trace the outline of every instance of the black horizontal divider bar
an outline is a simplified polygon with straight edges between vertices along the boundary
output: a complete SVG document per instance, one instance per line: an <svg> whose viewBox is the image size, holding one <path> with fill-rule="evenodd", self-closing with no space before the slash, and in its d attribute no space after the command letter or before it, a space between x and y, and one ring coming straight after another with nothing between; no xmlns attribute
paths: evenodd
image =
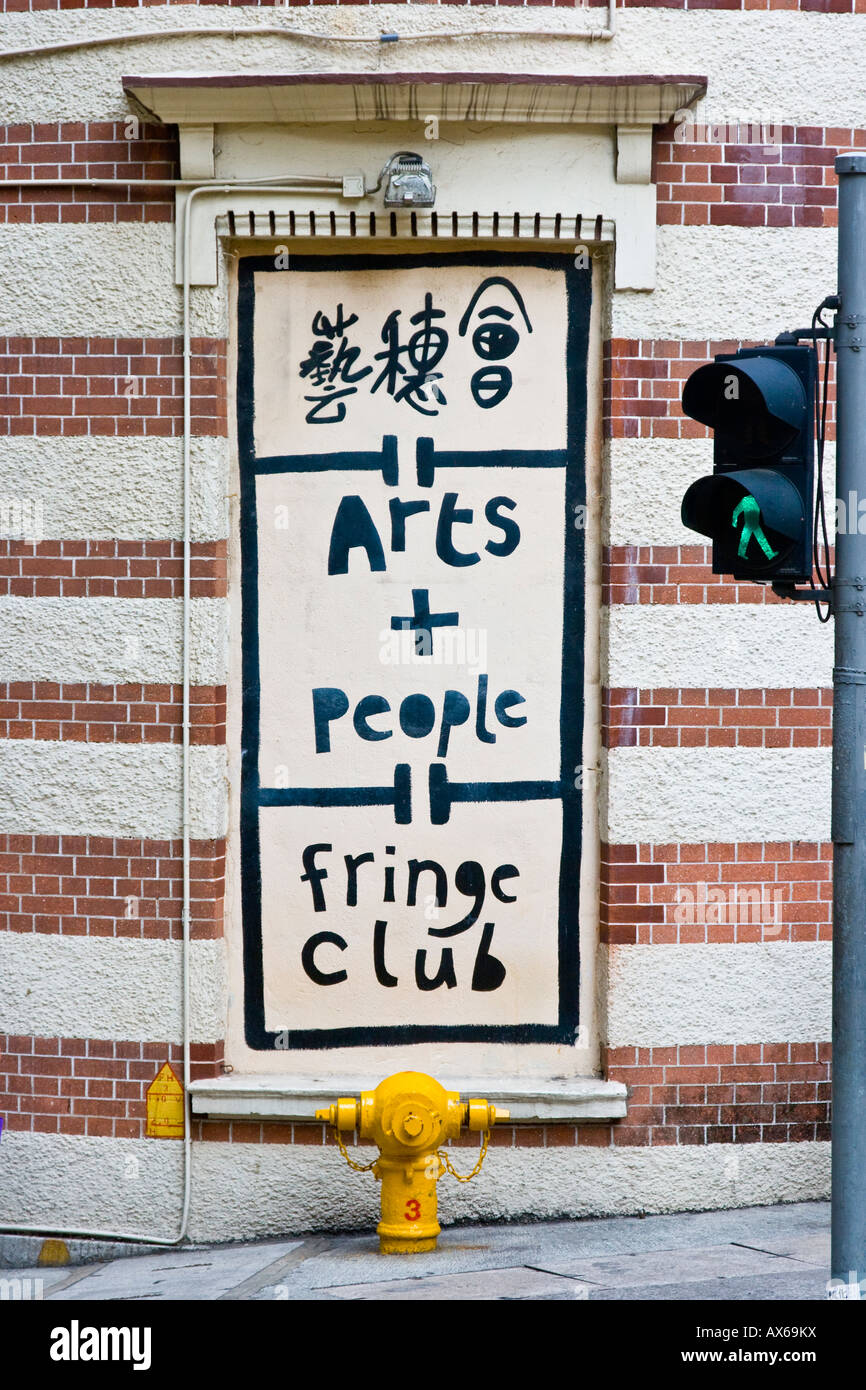
<svg viewBox="0 0 866 1390"><path fill-rule="evenodd" d="M347 451L307 454L280 455L256 458L253 471L258 475L265 474L340 471L362 471L381 472L384 483L388 486L396 486L398 481L398 467L397 436L385 435L383 439L381 450L367 451Z"/></svg>
<svg viewBox="0 0 866 1390"><path fill-rule="evenodd" d="M431 822L435 825L446 824L450 817L451 806L456 802L491 802L560 799L563 793L561 781L532 780L489 782L449 782L446 765L442 763L433 763L429 770L429 787Z"/></svg>
<svg viewBox="0 0 866 1390"><path fill-rule="evenodd" d="M301 806L322 807L393 805L395 809L395 823L400 824L411 824L411 772L409 764L397 764L394 769L394 786L285 788L260 788L258 796L259 807Z"/></svg>
<svg viewBox="0 0 866 1390"><path fill-rule="evenodd" d="M433 438L419 437L416 442L416 467L418 485L426 487L432 486L437 468L497 467L502 468L530 467L539 468L565 468L568 460L568 449L540 450L501 449L497 450L439 450L435 448Z"/></svg>

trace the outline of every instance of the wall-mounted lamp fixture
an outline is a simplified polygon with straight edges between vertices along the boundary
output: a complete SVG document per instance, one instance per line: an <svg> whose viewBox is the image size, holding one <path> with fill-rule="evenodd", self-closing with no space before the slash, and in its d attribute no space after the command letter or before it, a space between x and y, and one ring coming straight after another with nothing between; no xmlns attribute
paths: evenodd
<svg viewBox="0 0 866 1390"><path fill-rule="evenodd" d="M431 207L435 204L436 189L432 181L432 173L429 165L417 153L402 151L393 156L385 165L375 186L367 191L376 192L382 185L383 181L387 179L384 196L384 206L391 208L404 208Z"/></svg>

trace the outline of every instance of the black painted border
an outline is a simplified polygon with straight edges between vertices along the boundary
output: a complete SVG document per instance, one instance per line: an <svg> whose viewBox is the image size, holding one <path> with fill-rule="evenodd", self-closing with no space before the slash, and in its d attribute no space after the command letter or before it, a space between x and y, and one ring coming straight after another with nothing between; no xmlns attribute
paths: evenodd
<svg viewBox="0 0 866 1390"><path fill-rule="evenodd" d="M431 1042L574 1043L579 1019L579 889L582 825L582 790L576 783L582 759L584 658L585 526L577 526L575 508L586 505L586 385L591 297L591 271L575 269L571 257L551 254L474 252L453 254L304 256L292 254L289 270L275 268L274 257L241 257L238 273L238 337L237 402L240 487L242 695L242 737L240 827L245 1038L251 1050L274 1051L278 1037L286 1051ZM415 1025L267 1031L264 1015L259 818L259 769L258 564L254 432L254 275L263 272L405 268L424 266L469 265L484 267L534 266L563 272L567 295L567 464L566 468L562 670L560 728L563 823L559 894L559 1019L557 1025Z"/></svg>

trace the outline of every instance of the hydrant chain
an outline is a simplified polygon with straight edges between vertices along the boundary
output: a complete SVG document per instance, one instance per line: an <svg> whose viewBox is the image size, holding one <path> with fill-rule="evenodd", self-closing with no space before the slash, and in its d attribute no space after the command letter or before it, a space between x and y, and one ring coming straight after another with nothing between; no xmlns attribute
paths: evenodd
<svg viewBox="0 0 866 1390"><path fill-rule="evenodd" d="M484 1132L480 1154L475 1166L469 1174L465 1176L458 1173L453 1167L446 1151L441 1149L437 1151L437 1155L443 1164L445 1170L459 1182L466 1183L476 1177L481 1170L487 1151L490 1135L490 1130Z"/></svg>
<svg viewBox="0 0 866 1390"><path fill-rule="evenodd" d="M358 1172L365 1172L372 1171L375 1166L377 1159L367 1164L362 1164L352 1159L349 1155L345 1145L340 1135L339 1130L335 1130L335 1136L337 1145L340 1151L349 1167Z"/></svg>

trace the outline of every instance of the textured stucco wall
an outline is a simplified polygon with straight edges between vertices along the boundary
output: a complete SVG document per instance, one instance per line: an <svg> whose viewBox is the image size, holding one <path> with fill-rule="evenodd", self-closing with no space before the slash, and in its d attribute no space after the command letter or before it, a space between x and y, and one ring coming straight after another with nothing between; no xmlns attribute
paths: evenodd
<svg viewBox="0 0 866 1390"><path fill-rule="evenodd" d="M99 939L59 936L34 937L5 931L0 934L0 1031L12 1034L32 1033L37 1036L158 1041L181 1041L180 943L160 940ZM223 1037L224 1023L222 1004L225 988L224 944L222 940L190 942L190 1029L192 1042L211 1042Z"/></svg>
<svg viewBox="0 0 866 1390"><path fill-rule="evenodd" d="M575 1216L708 1209L814 1199L826 1194L829 1177L829 1144L805 1143L797 1145L751 1144L735 1150L731 1145L602 1150L592 1148L552 1149L490 1149L481 1179L461 1187L446 1179L440 1185L439 1213L441 1222ZM110 1235L113 1231L171 1237L178 1229L180 1211L181 1145L169 1142L84 1139L39 1135L8 1135L0 1148L0 1222L16 1219L25 1198L30 1221L51 1224L58 1212L71 1213L78 1226ZM208 1143L196 1147L190 1234L197 1239L224 1240L314 1229L372 1228L378 1218L378 1187L371 1175L352 1174L336 1150L298 1146ZM458 1171L469 1171L468 1151L454 1160Z"/></svg>
<svg viewBox="0 0 866 1390"><path fill-rule="evenodd" d="M680 501L685 490L695 478L712 471L713 445L710 439L634 439L614 438L606 446L608 485L605 500L605 520L604 541L614 545L651 546L692 546L700 543L700 538L681 523ZM825 495L831 500L835 495L835 443L827 442L824 460ZM810 635L823 651L825 644L809 624ZM784 608L781 622L785 622L790 609ZM809 655L804 649L800 656L807 660ZM828 518L833 510L828 503Z"/></svg>
<svg viewBox="0 0 866 1390"><path fill-rule="evenodd" d="M670 686L757 687L830 685L832 677L833 628L817 625L813 612L807 605L766 607L756 604L715 604L686 610L681 605L624 605L608 610L607 682L612 686L659 687Z"/></svg>
<svg viewBox="0 0 866 1390"><path fill-rule="evenodd" d="M41 528L44 538L106 539L111 538L159 539L182 535L182 441L176 438L58 437L14 436L4 439L0 463L0 496L19 496L23 483L42 504ZM193 437L191 441L191 531L193 542L221 539L227 535L228 499L228 448L226 439Z"/></svg>
<svg viewBox="0 0 866 1390"><path fill-rule="evenodd" d="M853 72L860 22L855 16L624 10L614 43L589 45L562 38L498 39L485 34L490 15L401 6L333 11L194 7L4 15L0 25L3 47L83 36L207 25L216 36L34 59L0 68L0 122L120 120L130 112L118 80L123 73L181 71L474 71L708 74L713 118L825 125L866 123L866 90ZM441 1191L444 1219L711 1207L823 1196L829 1183L827 1144L800 1143L597 1149L491 1150L482 1182ZM615 1047L829 1037L829 946L800 943L617 947L610 960L608 1026ZM827 837L829 754L821 749L614 749L608 763L602 833L616 843ZM808 319L815 302L835 287L833 230L659 227L657 291L613 295L606 333L625 338L763 338ZM166 224L104 224L3 226L4 291L0 332L18 335L177 335L181 296L174 282L174 229ZM811 686L830 682L832 634L807 609L725 604L708 607L621 605L609 611L602 636L604 679L614 686ZM4 935L0 941L0 1031L166 1040L179 1036L179 948L176 943ZM41 744L11 739L1 745L0 830L170 837L180 833L179 754L175 747ZM3 442L0 493L41 495L46 537L177 539L180 533L180 441L173 439L17 438ZM171 1233L179 1213L180 1145L7 1132L0 1147L0 1201L5 1219ZM0 599L3 680L178 681L181 606L176 599ZM193 1235L220 1238L372 1222L377 1200L375 1183L351 1175L333 1149L208 1142L194 1147ZM704 440L613 440L609 447L608 539L618 545L684 545L697 539L680 525L678 502L686 483L710 464ZM228 536L229 447L224 440L193 440L193 539L218 540ZM296 40L231 43L215 31L263 23L334 33L479 29L477 39L369 46ZM193 1037L208 1042L222 1036L225 995L223 943L195 942L192 949ZM223 750L197 747L192 753L194 836L224 834L227 811ZM192 678L203 685L225 682L228 617L224 600L194 600ZM603 13L498 9L496 27L560 32L603 22ZM225 274L215 291L193 290L193 334L223 337L229 328Z"/></svg>
<svg viewBox="0 0 866 1390"><path fill-rule="evenodd" d="M68 681L179 681L182 673L182 601L177 599L71 598L23 598L12 596L0 598L0 614L4 635L0 656L0 679ZM190 606L190 674L193 684L214 684L226 681L226 613L223 599L193 599Z"/></svg>
<svg viewBox="0 0 866 1390"><path fill-rule="evenodd" d="M536 12L497 13L495 18L417 7L377 5L374 12L320 12L306 7L297 15L246 9L150 8L106 16L99 12L7 14L2 21L4 46L17 47L113 32L166 32L191 25L238 30L276 23L325 35L327 40L250 38L243 46L215 38L165 39L149 48L142 43L126 47L123 72L274 71L468 71L702 74L711 76L709 106L714 118L768 119L806 124L833 123L842 97L852 125L866 121L866 96L857 78L858 16L797 13L690 12L626 8L617 18L618 36L613 43L592 44L556 36L604 24L604 16L536 7ZM17 69L3 96L0 120L58 120L58 109L80 119L126 116L128 109L115 81L116 65L98 50L82 54L34 57ZM340 45L338 34L439 33L472 30L472 39ZM498 38L488 33L492 27L512 33L544 30L550 37Z"/></svg>
<svg viewBox="0 0 866 1390"><path fill-rule="evenodd" d="M829 1037L831 952L829 942L765 942L736 944L624 946L611 948L609 971L610 1000L608 1023L611 1046L651 1046L774 1041L781 1038L795 1042Z"/></svg>

